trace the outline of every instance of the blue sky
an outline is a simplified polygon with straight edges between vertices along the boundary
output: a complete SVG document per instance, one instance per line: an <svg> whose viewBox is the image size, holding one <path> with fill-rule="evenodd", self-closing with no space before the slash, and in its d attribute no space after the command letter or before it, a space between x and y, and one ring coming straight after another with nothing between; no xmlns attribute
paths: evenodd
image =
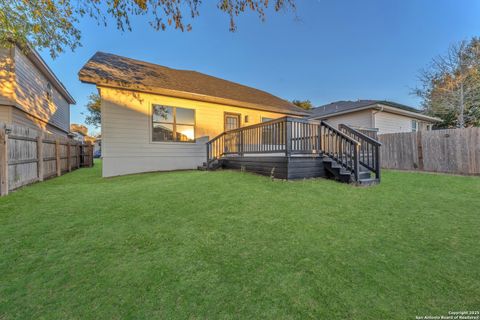
<svg viewBox="0 0 480 320"><path fill-rule="evenodd" d="M97 51L109 52L155 63L174 68L194 70L264 90L286 99L310 99L316 106L338 100L385 99L417 107L420 101L409 93L417 84L417 71L428 64L433 57L446 51L449 45L461 40L480 35L480 0L297 0L297 10L295 14L291 12L268 13L266 22L262 22L252 13L237 18L238 31L228 32L229 18L217 9L213 0L208 0L200 7L201 15L193 21L193 31L184 33L173 30L154 32L142 18L133 19L133 32L119 32L111 22L107 27L99 26L89 18L83 19L79 26L82 32L82 47L73 52L68 51L53 61L46 51L40 53L76 99L77 105L71 107L71 123L83 123L86 102L89 94L97 91L93 85L83 84L78 80L77 73L86 61Z"/></svg>

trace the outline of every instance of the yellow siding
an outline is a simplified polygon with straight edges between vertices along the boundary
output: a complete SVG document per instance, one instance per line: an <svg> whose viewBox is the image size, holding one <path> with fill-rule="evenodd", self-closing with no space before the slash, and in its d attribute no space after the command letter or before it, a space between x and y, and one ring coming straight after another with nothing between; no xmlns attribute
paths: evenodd
<svg viewBox="0 0 480 320"><path fill-rule="evenodd" d="M142 93L133 93L129 91L101 87L102 107L102 155L104 159L104 176L108 176L139 172L185 169L193 169L202 164L206 157L205 142L224 131L224 112L241 114L241 126L256 124L261 122L262 117L269 118L279 118L285 114L260 111L210 103L150 94ZM195 131L196 143L163 142L151 142L151 114L152 104L157 104L195 109ZM249 122L245 124L245 116L249 117Z"/></svg>

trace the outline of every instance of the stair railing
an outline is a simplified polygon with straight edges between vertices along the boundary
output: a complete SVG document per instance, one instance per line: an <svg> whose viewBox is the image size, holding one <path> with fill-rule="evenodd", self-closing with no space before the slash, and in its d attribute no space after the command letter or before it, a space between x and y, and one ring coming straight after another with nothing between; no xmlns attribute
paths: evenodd
<svg viewBox="0 0 480 320"><path fill-rule="evenodd" d="M324 121L320 121L320 144L323 154L326 155L334 160L341 166L351 172L354 178L354 181L359 181L359 159L360 143L356 140L330 125Z"/></svg>
<svg viewBox="0 0 480 320"><path fill-rule="evenodd" d="M214 161L226 156L243 156L247 154L265 154L291 156L297 154L325 155L336 161L339 165L352 173L355 181L359 181L359 159L360 143L355 139L325 122L289 117L283 117L269 121L224 132L208 142L206 146L207 150L207 168Z"/></svg>
<svg viewBox="0 0 480 320"><path fill-rule="evenodd" d="M224 154L225 146L225 132L222 133L206 143L206 147L207 159L206 168L209 169L211 163L216 160L220 159Z"/></svg>
<svg viewBox="0 0 480 320"><path fill-rule="evenodd" d="M380 180L381 174L380 149L382 143L357 130L349 126L344 124L339 124L339 130L345 134L360 142L359 161L361 165L369 170L375 174L375 178Z"/></svg>

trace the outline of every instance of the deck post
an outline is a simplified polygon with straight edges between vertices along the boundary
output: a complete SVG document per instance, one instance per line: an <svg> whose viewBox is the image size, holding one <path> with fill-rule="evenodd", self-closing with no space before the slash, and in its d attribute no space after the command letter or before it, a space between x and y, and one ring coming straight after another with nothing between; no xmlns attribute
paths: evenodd
<svg viewBox="0 0 480 320"><path fill-rule="evenodd" d="M358 184L359 178L359 154L360 146L359 144L355 144L354 149L354 176L355 182L357 182Z"/></svg>
<svg viewBox="0 0 480 320"><path fill-rule="evenodd" d="M376 145L376 151L375 149L376 155L375 172L376 178L379 182L380 181L381 175L380 170L381 172L381 163L380 146Z"/></svg>
<svg viewBox="0 0 480 320"><path fill-rule="evenodd" d="M243 134L243 130L241 130L238 132L239 136L239 144L238 151L240 156L243 156L244 150L243 141L244 143Z"/></svg>
<svg viewBox="0 0 480 320"><path fill-rule="evenodd" d="M292 129L291 125L292 125L288 118L286 118L285 123L286 128L285 133L285 153L286 157L290 157L292 149Z"/></svg>
<svg viewBox="0 0 480 320"><path fill-rule="evenodd" d="M321 121L318 127L318 144L319 148L318 152L319 154L323 153L322 140L322 124Z"/></svg>

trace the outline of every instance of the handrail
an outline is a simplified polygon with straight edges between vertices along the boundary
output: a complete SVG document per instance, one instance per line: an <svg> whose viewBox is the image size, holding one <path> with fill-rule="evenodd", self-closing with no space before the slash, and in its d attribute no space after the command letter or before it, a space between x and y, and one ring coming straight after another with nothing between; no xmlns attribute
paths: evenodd
<svg viewBox="0 0 480 320"><path fill-rule="evenodd" d="M293 154L307 154L328 156L344 169L351 173L355 181L359 180L359 172L360 151L361 143L355 137L340 130L323 121L318 121L291 117L287 116L261 123L226 131L207 142L207 168L212 161L227 156L244 156L244 154L283 154L288 157ZM358 136L365 140L362 134Z"/></svg>
<svg viewBox="0 0 480 320"><path fill-rule="evenodd" d="M257 128L258 127L262 127L270 124L283 122L288 120L290 118L291 120L291 117L286 117L288 116L284 117L283 117L255 124L247 126L241 127L223 132L226 133L232 133L242 131L249 129Z"/></svg>
<svg viewBox="0 0 480 320"><path fill-rule="evenodd" d="M380 180L381 174L380 149L382 144L378 141L361 132L358 131L349 126L344 124L339 124L339 130L343 131L347 134L360 141L361 144L359 152L359 163L365 168L369 170L374 173L377 180Z"/></svg>
<svg viewBox="0 0 480 320"><path fill-rule="evenodd" d="M363 139L373 144L380 146L382 145L382 143L357 130L345 124L340 124L339 127L340 131L342 128L347 130L348 131L356 133L354 134L358 136L359 136Z"/></svg>
<svg viewBox="0 0 480 320"><path fill-rule="evenodd" d="M327 127L335 131L343 137L349 140L353 143L360 145L360 142L356 140L339 130L335 128L331 125L324 121L321 121L321 123L322 125Z"/></svg>

